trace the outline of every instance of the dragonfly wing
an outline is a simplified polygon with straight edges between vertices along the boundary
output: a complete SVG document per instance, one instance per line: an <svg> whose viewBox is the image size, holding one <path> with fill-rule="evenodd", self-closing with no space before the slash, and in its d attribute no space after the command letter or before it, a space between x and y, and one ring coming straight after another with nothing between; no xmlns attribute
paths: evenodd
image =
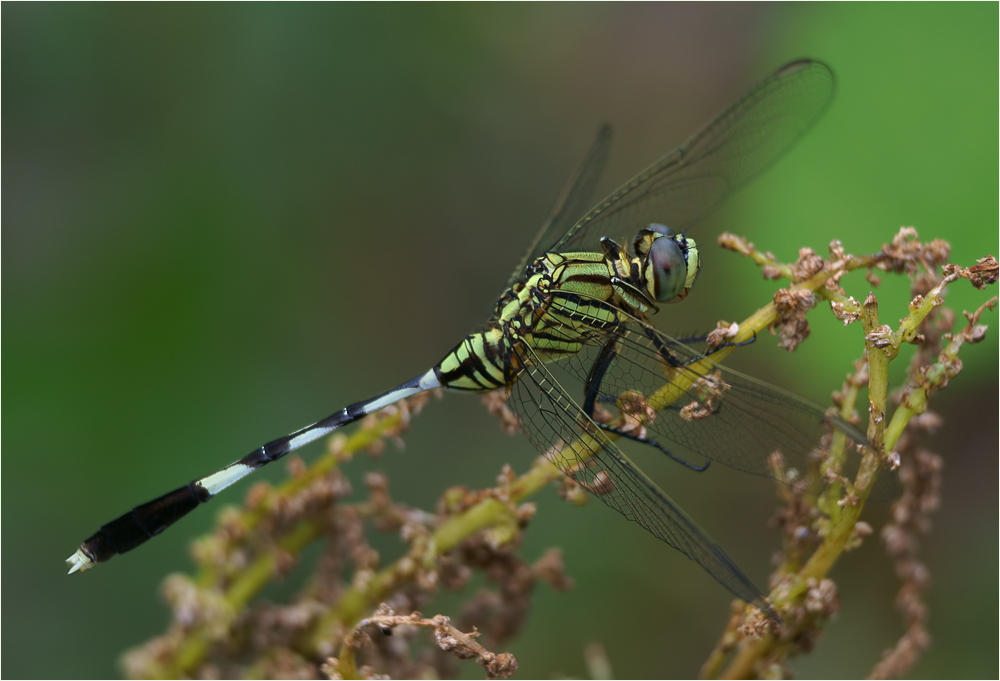
<svg viewBox="0 0 1000 681"><path fill-rule="evenodd" d="M696 462L699 455L740 471L775 478L800 488L816 490L824 483L817 470L825 437L835 428L855 443L867 443L865 436L852 424L795 394L720 365L684 343L665 334L645 322L616 309L616 324L592 329L581 337L578 330L567 330L566 335L583 339L582 348L572 357L559 362L556 370L583 403L589 393L600 407L639 416L647 438L678 458ZM860 459L854 447L847 446L844 474L853 474ZM877 496L891 496L891 482L881 483Z"/></svg>
<svg viewBox="0 0 1000 681"><path fill-rule="evenodd" d="M598 226L603 234L619 238L621 230L632 233L650 223L663 223L679 234L720 205L731 192L760 174L788 150L820 117L831 101L834 89L834 74L824 63L810 60L800 60L786 65L765 79L677 149L654 164L614 192L577 222L551 249L557 252L572 251L587 241Z"/></svg>
<svg viewBox="0 0 1000 681"><path fill-rule="evenodd" d="M505 288L509 289L524 275L526 267L538 257L549 250L590 205L594 189L607 163L613 131L609 125L605 125L600 128L594 141L586 154L574 170L547 219L543 224L513 271Z"/></svg>
<svg viewBox="0 0 1000 681"><path fill-rule="evenodd" d="M718 581L739 598L760 608L777 620L776 614L763 594L715 542L633 463L583 411L531 349L523 345L518 351L522 369L516 380L509 388L509 403L517 415L521 428L535 447L566 474L611 507L698 563Z"/></svg>

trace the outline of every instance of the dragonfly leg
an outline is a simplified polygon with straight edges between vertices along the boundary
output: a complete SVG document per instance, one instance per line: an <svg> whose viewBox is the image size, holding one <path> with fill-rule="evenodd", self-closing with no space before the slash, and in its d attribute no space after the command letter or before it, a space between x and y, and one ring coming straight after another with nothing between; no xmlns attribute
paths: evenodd
<svg viewBox="0 0 1000 681"><path fill-rule="evenodd" d="M665 343L657 335L646 330L647 336L656 349L662 359L671 366L675 368L679 368L690 365L728 345L736 347L749 344L756 340L756 335L746 341L738 343L725 343L711 350L704 355L695 354L685 361L681 361L670 351ZM688 342L694 340L702 340L707 339L707 336L679 340L678 344ZM721 402L711 407L713 413L720 413L722 406ZM681 411L683 407L673 404L666 408L676 411Z"/></svg>
<svg viewBox="0 0 1000 681"><path fill-rule="evenodd" d="M712 461L706 460L702 466L697 466L677 456L653 440L645 437L637 436L615 427L602 424L597 424L601 429L627 439L654 447L676 462L696 472L704 472L709 466Z"/></svg>
<svg viewBox="0 0 1000 681"><path fill-rule="evenodd" d="M707 335L691 336L692 337L676 338L675 340L681 343L687 344L697 342L706 342L709 336Z"/></svg>
<svg viewBox="0 0 1000 681"><path fill-rule="evenodd" d="M603 345L592 367L586 383L583 410L589 417L593 418L595 410L595 403L599 400L603 402L609 401L614 398L600 394L600 387L605 375L617 353L615 347L615 339L611 338L608 342Z"/></svg>
<svg viewBox="0 0 1000 681"><path fill-rule="evenodd" d="M674 368L680 368L698 359L702 356L690 348L685 347L685 344L692 342L702 342L707 339L707 336L701 337L694 337L683 339L678 339L677 344L689 354L693 356L686 360L677 356L659 336L643 326L643 331L665 363Z"/></svg>
<svg viewBox="0 0 1000 681"><path fill-rule="evenodd" d="M728 342L724 342L713 348L708 349L705 353L696 356L684 361L679 360L667 347L659 338L649 335L650 340L655 344L662 358L673 367L683 366L698 360L703 356L708 357L722 349L728 347L740 347L754 343L756 340L756 333L752 338L738 343ZM703 335L674 339L679 344L703 343L709 339L709 335Z"/></svg>
<svg viewBox="0 0 1000 681"><path fill-rule="evenodd" d="M728 347L740 347L752 344L756 341L756 332L752 337L744 341L736 343L730 342L724 342L715 347L708 350L705 354L709 356L722 349Z"/></svg>
<svg viewBox="0 0 1000 681"><path fill-rule="evenodd" d="M613 397L601 394L600 386L617 353L615 346L616 342L613 338L602 346L601 350L592 368L587 380L583 411L604 431L657 449L679 464L698 472L705 471L711 462L707 461L699 467L679 457L652 439L627 432L620 428L601 423L594 419L597 401L617 401Z"/></svg>

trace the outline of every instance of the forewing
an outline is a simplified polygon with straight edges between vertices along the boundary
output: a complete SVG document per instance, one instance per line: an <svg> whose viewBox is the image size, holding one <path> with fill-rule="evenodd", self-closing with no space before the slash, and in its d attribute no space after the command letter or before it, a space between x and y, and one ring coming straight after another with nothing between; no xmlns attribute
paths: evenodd
<svg viewBox="0 0 1000 681"><path fill-rule="evenodd" d="M586 249L592 237L607 235L614 237L628 236L650 223L665 224L678 234L686 231L699 219L718 207L732 191L757 176L784 154L820 117L831 101L834 89L834 77L829 67L818 61L800 60L786 65L761 82L676 150L664 157L613 193L584 216L550 248L558 253Z"/></svg>
<svg viewBox="0 0 1000 681"><path fill-rule="evenodd" d="M516 350L523 368L509 389L509 403L515 411L523 431L536 448L565 473L611 507L698 563L739 598L764 610L772 617L778 618L762 593L710 537L637 467L583 411L531 349L523 344Z"/></svg>
<svg viewBox="0 0 1000 681"><path fill-rule="evenodd" d="M558 241L590 205L596 185L607 163L612 135L611 126L605 125L600 128L594 141L586 154L574 170L547 219L543 224L513 271L505 288L510 288L523 275L528 264L547 251Z"/></svg>

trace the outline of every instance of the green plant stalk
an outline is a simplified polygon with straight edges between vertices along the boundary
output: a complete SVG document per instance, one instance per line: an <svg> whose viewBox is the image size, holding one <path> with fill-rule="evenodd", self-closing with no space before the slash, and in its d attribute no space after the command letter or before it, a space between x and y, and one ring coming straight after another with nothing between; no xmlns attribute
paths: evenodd
<svg viewBox="0 0 1000 681"><path fill-rule="evenodd" d="M946 286L959 277L947 276L914 306L901 322L897 331L891 334L891 345L882 349L875 344L879 327L877 303L871 294L863 306L862 319L866 335L866 345L869 367L869 388L870 412L868 436L872 446L864 455L856 480L855 490L859 500L857 504L845 506L836 521L831 524L829 534L799 574L804 579L824 577L846 547L878 472L884 453L892 451L911 418L922 411L929 393L924 386L914 390L904 404L895 410L888 431L886 422L888 381L888 366L891 358L897 355L901 344L914 338L920 325L931 311L943 302L943 293ZM947 365L940 363L932 366L926 375L931 384L940 385L949 373ZM960 334L948 345L954 361L962 344Z"/></svg>
<svg viewBox="0 0 1000 681"><path fill-rule="evenodd" d="M356 431L348 437L339 453L329 453L318 460L301 476L291 479L269 493L258 509L243 512L247 529L255 527L280 498L294 495L353 456L357 452L369 446L401 423L402 413L397 412L379 420L373 427ZM234 613L243 608L273 577L279 553L297 555L323 532L317 523L301 522L278 543L278 547L259 556L224 589L223 601ZM148 670L151 678L176 678L189 675L205 657L214 638L206 625L199 625L187 632L172 656L169 664ZM196 582L201 589L221 588L222 576L212 567L205 564Z"/></svg>
<svg viewBox="0 0 1000 681"><path fill-rule="evenodd" d="M927 367L919 379L919 384L905 394L901 404L896 410L887 428L886 439L894 443L898 441L910 420L925 411L928 400L933 391L945 385L950 378L956 375L961 366L958 359L959 351L966 341L964 333L956 334L938 356L939 362Z"/></svg>
<svg viewBox="0 0 1000 681"><path fill-rule="evenodd" d="M784 582L771 593L769 599L776 609L793 602L803 596L809 588L808 580L823 578L850 539L878 467L878 459L872 448L863 457L857 480L859 503L845 508L831 524L827 536L803 567L790 582ZM781 644L770 632L765 632L757 639L745 640L719 678L726 679L751 678L754 674L754 666L767 655L778 655ZM879 351L869 348L870 396L872 414L885 412L888 357ZM867 335L878 326L878 313L874 298L870 296L863 308L862 317ZM719 645L701 670L704 678L715 673L724 661L724 650L733 648ZM868 438L879 437L872 431L878 428L873 417L869 423ZM871 366L873 355L880 355L884 362L875 359L876 368ZM878 381L882 382L881 390L871 387ZM884 432L884 419L878 419L882 429ZM876 411L880 403L881 412Z"/></svg>
<svg viewBox="0 0 1000 681"><path fill-rule="evenodd" d="M884 453L894 448L911 418L924 410L929 394L957 373L960 368L958 353L965 340L964 334L956 334L939 358L939 362L927 368L917 380L919 385L909 392L887 426L886 419L889 361L896 356L902 343L912 341L917 335L919 326L933 309L943 303L944 288L960 275L948 275L924 297L914 300L896 332L879 326L877 304L872 295L863 303L861 316L865 330L869 372L870 417L868 435L872 446L866 449L854 485L858 503L844 504L836 519L831 515L831 522L823 542L791 582L780 585L769 597L776 609L799 598L809 589L809 579L819 580L825 576L848 544L879 470ZM719 678L748 678L754 674L754 665L769 656L780 660L782 643L768 633L755 640L745 640ZM722 656L713 652L701 672L716 672ZM721 641L714 651L724 650Z"/></svg>
<svg viewBox="0 0 1000 681"><path fill-rule="evenodd" d="M372 605L380 601L397 585L413 576L417 565L425 562L427 555L416 555L412 552L380 571L362 587L352 586L344 592L337 605L321 618L314 628L314 633L304 647L303 652L314 653L324 647L323 643L339 624L351 627L357 624ZM429 552L435 558L448 552L464 539L481 530L511 517L511 509L494 498L483 500L464 512L452 518L431 535Z"/></svg>
<svg viewBox="0 0 1000 681"><path fill-rule="evenodd" d="M844 434L838 431L834 431L831 443L830 454L821 471L824 475L828 472L836 472L838 476L828 487L826 492L819 500L819 507L834 523L840 518L842 507L838 502L842 494L842 479L839 475L843 465L847 450L848 440ZM853 415L861 387L857 379L857 373L849 377L842 403L840 415L845 421L850 421ZM867 372L868 365L866 359L864 365L858 369Z"/></svg>
<svg viewBox="0 0 1000 681"><path fill-rule="evenodd" d="M370 608L377 604L396 586L413 575L416 560L422 563L451 551L463 541L479 531L498 524L509 522L513 517L510 506L494 498L486 498L445 522L431 536L426 553L419 555L408 554L377 574L362 587L352 586L345 591L337 605L319 620L301 648L303 653L312 654L328 650L327 642L343 627L350 628L356 625ZM511 503L517 503L547 485L564 477L560 469L546 459L540 457L529 471L512 482L507 493Z"/></svg>
<svg viewBox="0 0 1000 681"><path fill-rule="evenodd" d="M819 579L825 576L850 540L879 470L884 441L889 357L874 346L868 341L867 349L869 370L869 426L867 434L872 446L865 452L855 481L854 490L857 497L857 503L843 505L841 511L829 526L828 532L821 545L813 554L799 573L799 582L791 592L796 596L804 593L809 579ZM878 308L874 296L870 296L863 306L862 319L867 338L878 326Z"/></svg>
<svg viewBox="0 0 1000 681"><path fill-rule="evenodd" d="M412 552L389 567L379 572L361 588L352 587L345 592L336 607L323 616L307 639L302 651L306 655L315 655L330 647L325 642L334 639L343 629L353 629L362 619L372 604L382 601L395 586L413 576L418 556ZM423 556L424 560L442 555L454 548L464 539L485 528L513 518L510 507L495 499L489 497L448 521L432 534L429 549L430 556ZM345 679L357 678L357 670L352 647L345 636L338 654L341 676Z"/></svg>
<svg viewBox="0 0 1000 681"><path fill-rule="evenodd" d="M271 580L277 567L279 556L283 553L296 555L321 535L323 529L319 524L310 522L301 522L278 543L277 547L257 557L226 590L224 601L235 612L246 606L254 595ZM213 640L206 628L202 627L199 631L191 632L177 649L171 659L170 664L164 667L161 674L153 674L153 678L180 678L187 675L204 659Z"/></svg>
<svg viewBox="0 0 1000 681"><path fill-rule="evenodd" d="M345 636L345 643L341 648L337 658L339 662L338 670L342 679L349 680L360 678L357 667L354 654L354 650L352 646L346 644L347 639Z"/></svg>
<svg viewBox="0 0 1000 681"><path fill-rule="evenodd" d="M657 391L648 398L649 404L657 411L661 411L685 395L693 383L695 377L711 371L712 366L720 363L743 342L752 340L758 334L780 321L780 316L773 301L756 311L738 325L738 331L729 344L720 348L713 353L712 358L699 361L687 366ZM809 290L815 292L821 289L835 273L826 268L807 279L788 288L795 290ZM860 261L851 268L861 266Z"/></svg>

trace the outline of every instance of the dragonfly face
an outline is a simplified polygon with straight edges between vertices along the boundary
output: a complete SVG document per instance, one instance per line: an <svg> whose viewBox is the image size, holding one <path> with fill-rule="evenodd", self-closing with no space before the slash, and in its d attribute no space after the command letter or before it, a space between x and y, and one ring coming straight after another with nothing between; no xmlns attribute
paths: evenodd
<svg viewBox="0 0 1000 681"><path fill-rule="evenodd" d="M755 177L792 146L824 111L833 93L833 73L821 62L803 60L784 65L687 141L591 208L589 198L607 157L611 129L604 127L512 275L484 331L468 335L432 369L388 392L348 406L321 421L266 444L231 465L140 506L100 528L68 561L75 572L138 546L249 473L322 436L404 398L435 388L476 392L503 389L527 439L567 475L617 511L694 560L736 596L778 618L762 593L708 535L624 454L617 443L628 439L695 469L680 457L688 452L749 473L775 477L771 456L778 450L790 467L804 472L822 436L832 426L860 443L865 439L854 427L796 396L715 364L695 347L705 339L677 340L655 328L645 314L659 303L679 302L689 294L701 267L697 246L686 231L737 187ZM617 234L640 227L630 253L609 238L596 239L594 229ZM631 418L638 428L619 425Z"/></svg>
<svg viewBox="0 0 1000 681"><path fill-rule="evenodd" d="M634 249L642 263L643 273L650 293L657 302L674 303L683 300L689 293L700 271L700 263L697 246L694 240L680 235L675 235L666 225L652 224L637 234L633 243Z"/></svg>

